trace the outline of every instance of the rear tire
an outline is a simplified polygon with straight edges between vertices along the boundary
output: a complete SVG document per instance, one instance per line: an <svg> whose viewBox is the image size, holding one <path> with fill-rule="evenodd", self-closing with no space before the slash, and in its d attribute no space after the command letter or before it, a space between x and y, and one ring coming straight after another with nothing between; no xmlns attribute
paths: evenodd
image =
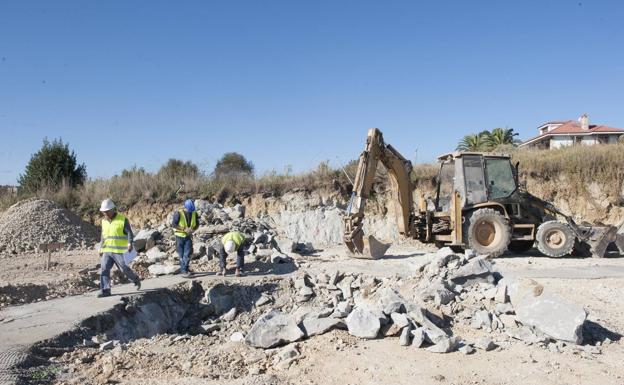
<svg viewBox="0 0 624 385"><path fill-rule="evenodd" d="M508 220L501 214L495 210L490 208L482 208L471 213L464 224L464 239L470 249L472 249L478 254L486 254L494 257L502 255L508 248L511 238L511 229Z"/></svg>
<svg viewBox="0 0 624 385"><path fill-rule="evenodd" d="M576 237L573 231L567 224L556 221L548 221L541 224L538 228L536 236L537 247L541 253L550 257L560 257L571 254L574 248Z"/></svg>
<svg viewBox="0 0 624 385"><path fill-rule="evenodd" d="M528 251L532 249L534 244L534 241L511 241L508 247L509 250L515 253L523 253Z"/></svg>

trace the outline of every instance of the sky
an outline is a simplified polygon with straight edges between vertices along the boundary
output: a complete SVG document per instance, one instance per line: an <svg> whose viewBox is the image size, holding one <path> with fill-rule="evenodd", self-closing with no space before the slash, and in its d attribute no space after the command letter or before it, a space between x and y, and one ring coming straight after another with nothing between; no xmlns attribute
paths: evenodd
<svg viewBox="0 0 624 385"><path fill-rule="evenodd" d="M369 127L380 127L386 140L413 162L433 162L439 154L453 150L462 136L497 127L513 128L524 140L537 134L537 126L545 121L573 119L588 112L590 122L624 128L624 1L491 0L383 1L356 0L272 1L151 1L130 0L23 1L1 0L0 9L0 184L14 184L33 153L41 147L44 138L62 138L75 152L91 178L110 177L134 165L155 171L170 158L191 160L209 173L224 152L238 151L254 163L258 176L271 170L300 172L312 169L323 160L335 166L359 157Z"/></svg>

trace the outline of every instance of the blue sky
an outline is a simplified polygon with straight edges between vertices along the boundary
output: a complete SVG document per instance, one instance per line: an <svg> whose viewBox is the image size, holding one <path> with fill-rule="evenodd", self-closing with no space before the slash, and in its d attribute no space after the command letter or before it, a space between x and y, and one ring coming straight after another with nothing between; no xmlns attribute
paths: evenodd
<svg viewBox="0 0 624 385"><path fill-rule="evenodd" d="M91 177L109 177L134 164L154 171L170 157L193 161L209 172L223 152L238 151L253 161L259 174L272 169L283 171L289 164L295 172L310 169L324 159L335 165L356 158L363 148L367 127L381 127L387 141L412 160L433 161L437 155L453 149L463 135L501 126L514 128L525 139L535 134L537 125L547 120L574 119L586 111L593 122L624 128L624 1L363 1L66 1L1 1L0 5L0 184L13 184L33 153L40 148L43 137L64 139L74 149Z"/></svg>

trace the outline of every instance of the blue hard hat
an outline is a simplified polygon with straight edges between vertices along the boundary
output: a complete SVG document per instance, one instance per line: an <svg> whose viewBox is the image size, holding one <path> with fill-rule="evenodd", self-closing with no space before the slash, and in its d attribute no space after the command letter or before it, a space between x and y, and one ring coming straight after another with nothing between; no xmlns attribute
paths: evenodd
<svg viewBox="0 0 624 385"><path fill-rule="evenodd" d="M193 212L196 210L193 202L191 199L187 199L184 203L184 205L185 209L189 212Z"/></svg>

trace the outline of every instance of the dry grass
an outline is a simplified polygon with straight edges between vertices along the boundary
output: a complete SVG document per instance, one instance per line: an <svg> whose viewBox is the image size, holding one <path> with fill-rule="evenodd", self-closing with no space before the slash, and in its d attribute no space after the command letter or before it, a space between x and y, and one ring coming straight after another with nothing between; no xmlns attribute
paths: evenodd
<svg viewBox="0 0 624 385"><path fill-rule="evenodd" d="M609 195L614 196L620 195L624 180L624 144L617 144L613 145L577 146L545 151L535 150L517 150L511 153L513 162L520 162L520 170L521 178L540 181L555 181L564 176L570 188L577 193L585 193L589 184L595 182L602 186L604 192Z"/></svg>
<svg viewBox="0 0 624 385"><path fill-rule="evenodd" d="M84 186L74 189L66 186L57 191L41 191L36 195L50 199L84 214L94 213L103 199L110 197L121 207L125 209L140 202L151 203L171 203L187 196L225 202L233 198L257 193L269 196L278 196L291 191L310 191L323 188L338 190L347 197L352 187L344 171L353 179L357 165L353 160L342 169L333 169L323 162L313 171L297 174L270 172L257 177L241 176L218 179L203 175L178 179L142 172L131 172L108 179L89 180ZM589 183L597 181L610 196L619 196L624 182L624 143L619 145L579 146L547 151L523 150L509 150L514 162L519 161L522 179L537 183L546 182L558 188L557 182L563 175L570 185L564 190L579 194L584 194ZM438 166L434 164L419 164L414 166L413 178L416 188L426 193L434 190ZM0 207L4 208L27 196L0 196ZM184 182L184 189L180 196L176 195L180 182ZM383 182L385 171L380 169L378 181Z"/></svg>

